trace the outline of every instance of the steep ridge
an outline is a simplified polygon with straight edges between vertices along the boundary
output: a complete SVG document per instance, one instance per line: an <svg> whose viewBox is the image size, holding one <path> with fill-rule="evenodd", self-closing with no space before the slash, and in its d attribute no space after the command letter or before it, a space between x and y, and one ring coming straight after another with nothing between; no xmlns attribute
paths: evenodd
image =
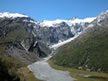
<svg viewBox="0 0 108 81"><path fill-rule="evenodd" d="M72 20L63 20L47 21L48 20L39 23L31 18L25 15L16 13L12 13L4 12L5 13L0 13L0 17L1 21L3 19L7 19L11 21L9 22L16 23L14 22L19 23L23 23L29 32L32 32L33 36L37 39L36 40L40 41L48 46L50 46L56 44L60 42L62 42L68 39L73 37L84 30L86 26L87 25L92 22L95 18L96 17L90 18L82 19L74 18L70 19Z"/></svg>
<svg viewBox="0 0 108 81"><path fill-rule="evenodd" d="M13 52L15 52L16 49L16 51L18 50L15 46L14 44L14 47L11 47L11 46L14 41L16 45L16 41L19 45L18 44L19 48L21 48L25 50L25 53L30 52L32 52L31 56L34 58L35 57L39 56L39 57L43 57L48 56L46 55L50 53L50 52L49 48L44 44L40 41L37 40L37 36L36 38L35 36L32 32L32 28L35 24L36 27L37 22L32 19L29 17L24 15L18 14L2 13L2 15L0 17L0 30L1 44L4 44L9 42L10 44L9 43L10 47L8 47L13 49L9 49ZM19 52L16 53L22 52L21 51L20 49ZM33 52L35 53L37 54L33 54ZM49 50L46 50L47 49ZM40 52L40 55L39 54Z"/></svg>
<svg viewBox="0 0 108 81"><path fill-rule="evenodd" d="M51 52L49 48L44 44L36 39L32 33L30 26L29 27L27 26L29 23L33 24L33 25L37 23L32 19L30 17L19 14L15 14L3 13L1 14L0 12L0 80L4 81L31 81L30 79L26 80L28 79L26 78L32 76L31 80L32 78L33 80L33 76L32 73L30 73L29 69L25 68L27 65L32 63L36 61L41 58L45 57ZM25 74L23 73L21 73L20 69L21 69L24 68L22 72L25 71ZM28 20L29 21L24 21L24 19ZM36 79L32 81L38 81ZM27 74L26 73L29 72L28 76ZM26 74L27 76L25 76Z"/></svg>
<svg viewBox="0 0 108 81"><path fill-rule="evenodd" d="M65 45L60 47L57 51L56 55L52 58L52 60L55 64L67 67L71 67L79 69L81 69L89 71L97 71L108 72L108 53L107 55L108 51L107 49L108 47L108 42L107 44L108 38L107 39L108 33L108 22L107 24L108 20L108 11L106 11L100 14L100 15L96 17L96 20L95 20L90 24L88 29L87 29L78 37L69 43Z"/></svg>
<svg viewBox="0 0 108 81"><path fill-rule="evenodd" d="M63 42L66 40L75 36L79 33L81 33L83 30L84 32L84 30L88 24L92 22L95 18L94 16L93 18L89 18L83 19L73 18L70 20L60 20L60 19L52 21L48 21L46 20L40 23L39 25L44 28L47 28L45 29L50 31L49 33L47 30L47 34L44 35L46 35L48 39L43 39L46 41L47 40L48 45L52 46L53 45L58 43ZM42 39L44 38L42 37L41 37Z"/></svg>
<svg viewBox="0 0 108 81"><path fill-rule="evenodd" d="M97 24L92 21L96 18L90 18L82 20L77 18L70 20L60 20L60 22L59 23L55 21L54 22L54 23L48 21L49 24L53 24L49 26L48 26L43 22L39 23L28 16L22 14L14 13L10 13L6 12L4 13L0 13L0 54L1 60L0 62L2 63L5 61L1 62L3 59L6 60L6 72L10 71L10 67L9 70L7 64L12 64L12 65L11 69L13 70L14 69L11 74L23 66L26 65L30 64L40 59L41 58L46 57L51 53L51 49L48 48L60 42L66 41L67 39L72 38L78 35L78 34L83 32L86 28L91 27L96 25L97 27ZM5 57L4 59L5 56L8 57L9 61L12 57L14 62L15 61L18 61L17 65L16 62L14 63L8 63L8 61ZM15 79L13 78L17 77L16 74L13 76L8 73L10 78ZM19 76L18 78L15 78L19 80ZM89 24L92 22L92 25ZM96 19L95 22L97 22ZM1 70L3 68L2 66ZM14 66L15 64L15 68ZM4 64L5 66L5 63Z"/></svg>

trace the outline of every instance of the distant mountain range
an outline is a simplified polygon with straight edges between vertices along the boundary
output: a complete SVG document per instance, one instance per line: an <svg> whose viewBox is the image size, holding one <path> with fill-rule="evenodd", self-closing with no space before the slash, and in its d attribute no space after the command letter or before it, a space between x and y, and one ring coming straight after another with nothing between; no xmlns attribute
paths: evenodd
<svg viewBox="0 0 108 81"><path fill-rule="evenodd" d="M0 58L4 60L5 59L7 65L8 60L7 57L9 58L14 58L14 60L16 60L20 62L15 67L15 68L21 66L19 67L23 66L21 64L27 65L32 63L45 57L52 53L52 49L56 49L54 50L56 54L52 59L53 62L58 65L80 69L82 69L90 71L97 71L108 72L108 50L107 52L108 45L107 41L108 41L108 15L108 11L104 11L106 12L102 12L99 16L90 18L83 19L73 18L70 20L64 20L58 19L54 21L43 20L45 21L39 23L30 17L26 15L15 13L10 13L6 12L0 13L0 54L1 52ZM1 69L0 69L1 72L3 70ZM8 56L5 58L4 56Z"/></svg>
<svg viewBox="0 0 108 81"><path fill-rule="evenodd" d="M48 46L50 46L56 44L60 42L62 42L68 39L73 37L78 34L78 33L83 31L89 23L90 23L96 18L94 17L95 18L90 18L82 19L74 18L70 20L61 20L59 19L54 21L50 21L44 20L43 22L39 23L36 21L25 15L20 14L16 13L12 13L4 12L5 13L0 13L0 18L3 19L7 19L11 21L15 21L10 23L12 23L16 22L17 23L25 23L23 24L27 26L26 27L30 33L31 31L32 33L36 39L43 42L44 43Z"/></svg>
<svg viewBox="0 0 108 81"><path fill-rule="evenodd" d="M66 44L57 49L57 53L56 54L52 59L52 60L55 64L67 67L71 67L83 70L92 71L104 72L108 72L108 41L107 43L108 39L108 11L106 11L102 13L98 16L97 16L95 20L93 21L86 27L87 29L82 32L78 37Z"/></svg>

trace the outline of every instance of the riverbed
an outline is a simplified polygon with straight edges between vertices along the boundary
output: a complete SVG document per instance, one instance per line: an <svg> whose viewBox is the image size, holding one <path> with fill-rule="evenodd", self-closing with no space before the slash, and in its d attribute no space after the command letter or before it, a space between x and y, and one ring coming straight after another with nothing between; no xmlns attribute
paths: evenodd
<svg viewBox="0 0 108 81"><path fill-rule="evenodd" d="M75 79L70 76L68 71L63 71L54 69L48 64L47 60L51 58L51 56L48 57L40 61L38 61L28 66L28 67L33 73L36 78L40 80L47 81L74 81Z"/></svg>

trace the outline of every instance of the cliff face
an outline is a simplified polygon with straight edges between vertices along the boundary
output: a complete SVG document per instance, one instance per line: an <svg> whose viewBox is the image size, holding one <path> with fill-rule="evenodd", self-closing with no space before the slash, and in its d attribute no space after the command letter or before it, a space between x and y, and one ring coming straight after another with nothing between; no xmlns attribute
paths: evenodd
<svg viewBox="0 0 108 81"><path fill-rule="evenodd" d="M7 53L7 54L12 56L17 59L20 60L26 64L32 63L33 62L42 57L46 57L51 51L50 50L46 45L41 42L38 42L38 39L37 41L36 37L33 36L32 31L31 33L29 28L28 30L25 24L26 23L18 22L21 20L18 20L18 17L16 20L8 18L1 18L0 21L0 47L3 47Z"/></svg>
<svg viewBox="0 0 108 81"><path fill-rule="evenodd" d="M87 26L88 24L92 22L95 18L90 18L82 19L74 18L70 20L60 20L50 21L46 21L40 22L40 23L25 15L12 13L0 13L0 22L2 23L1 26L1 27L5 25L5 26L13 23L13 24L18 23L23 24L23 25L29 33L31 33L35 39L35 40L40 42L46 45L47 46L51 46L60 42L62 42L68 39L73 37L84 30Z"/></svg>
<svg viewBox="0 0 108 81"><path fill-rule="evenodd" d="M19 19L23 19L21 18L14 18L16 19L8 18L0 18L0 80L5 81L32 81L30 80L34 81L38 81L40 80L36 80L27 68L22 70L19 70L22 68L29 64L30 64L40 59L41 58L46 57L49 53L50 55L51 50L44 44L43 43L38 41L34 36L29 28L27 30L27 25ZM31 79L31 80L27 78L30 77Z"/></svg>

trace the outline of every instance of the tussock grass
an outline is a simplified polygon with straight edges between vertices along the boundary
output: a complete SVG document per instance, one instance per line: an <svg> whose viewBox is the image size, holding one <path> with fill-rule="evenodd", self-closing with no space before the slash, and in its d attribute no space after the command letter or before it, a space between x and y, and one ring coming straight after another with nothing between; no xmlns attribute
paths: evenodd
<svg viewBox="0 0 108 81"><path fill-rule="evenodd" d="M36 79L32 72L26 67L28 66L24 64L20 61L16 59L15 59L12 57L6 54L6 53L5 49L0 47L0 81L2 80L3 81L11 81L9 80L14 81L42 81L37 79Z"/></svg>
<svg viewBox="0 0 108 81"><path fill-rule="evenodd" d="M51 61L49 61L49 65L50 64L52 68L54 68L58 70L69 71L71 76L76 79L78 79L75 81L108 81L108 74L107 73L95 72L90 72L82 70L72 69L74 68L69 68L61 66L59 66L55 64ZM88 78L80 76L81 75L90 75L94 77L95 78Z"/></svg>
<svg viewBox="0 0 108 81"><path fill-rule="evenodd" d="M74 40L69 43L65 45L60 47L57 51L56 55L52 58L52 60L55 64L66 67L79 68L80 66L83 70L87 70L89 69L91 71L95 71L108 72L108 27L102 27L96 26L94 27L89 29L84 33Z"/></svg>
<svg viewBox="0 0 108 81"><path fill-rule="evenodd" d="M18 69L17 73L21 80L22 81L42 81L37 79L36 79L31 71L26 67L21 67L23 68Z"/></svg>

